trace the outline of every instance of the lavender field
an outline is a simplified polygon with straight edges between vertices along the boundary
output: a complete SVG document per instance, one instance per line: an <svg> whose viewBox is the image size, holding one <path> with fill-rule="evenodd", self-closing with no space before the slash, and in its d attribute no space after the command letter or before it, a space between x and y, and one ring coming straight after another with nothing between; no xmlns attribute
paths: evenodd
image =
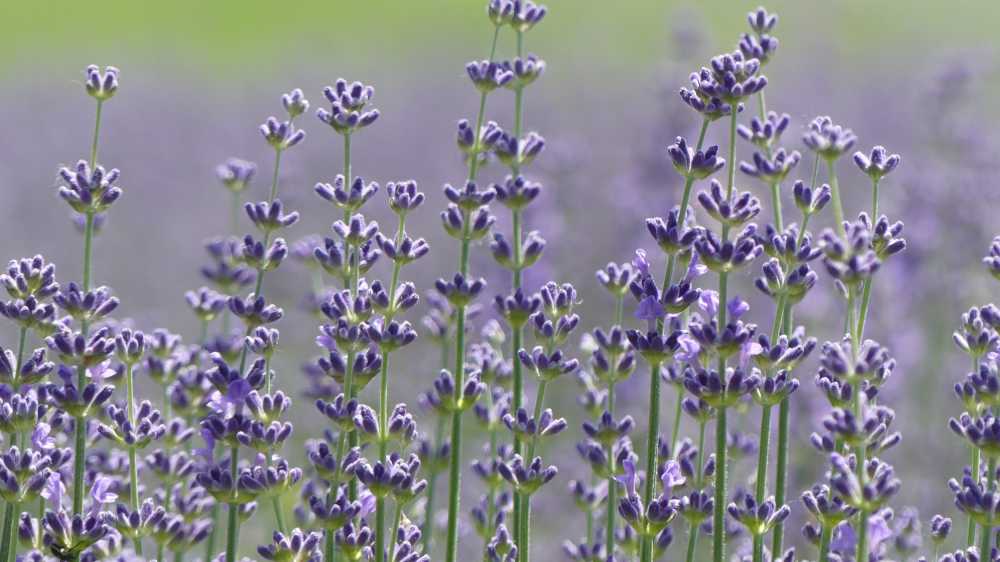
<svg viewBox="0 0 1000 562"><path fill-rule="evenodd" d="M308 3L287 13L256 6L107 6L108 20L73 43L65 21L49 25L31 6L11 6L5 89L1 255L12 260L0 279L0 560L517 561L800 560L999 560L1000 358L1000 232L996 217L996 42L986 25L995 6L912 6L904 18L891 5L719 2L618 7L595 2L487 0L330 8Z"/></svg>

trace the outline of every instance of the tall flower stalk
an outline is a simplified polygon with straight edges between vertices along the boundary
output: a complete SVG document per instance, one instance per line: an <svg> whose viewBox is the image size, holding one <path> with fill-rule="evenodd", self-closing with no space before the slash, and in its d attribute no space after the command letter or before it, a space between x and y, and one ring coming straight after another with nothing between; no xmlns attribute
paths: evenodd
<svg viewBox="0 0 1000 562"><path fill-rule="evenodd" d="M286 214L278 197L281 158L284 151L299 144L305 137L305 132L294 127L294 119L309 107L300 90L285 95L282 102L289 117L285 122L270 116L260 127L261 135L274 151L274 166L268 198L265 202L244 204L246 215L263 236L259 241L251 235L244 236L238 259L257 274L254 290L247 298L230 297L229 308L245 327L243 344L237 370L233 374L221 363L213 381L223 398L211 417L202 422L214 439L230 445L228 467L231 490L228 497L219 491L216 496L228 504L226 550L227 560L235 560L237 555L241 510L257 493L240 489L240 445L244 444L264 451L266 458L264 470L270 469L274 450L291 434L291 425L276 420L286 406L283 395L279 398L280 405L276 412L256 410L247 418L242 412L245 401L261 400L256 389L261 388L265 400L272 400L272 376L270 363L278 338L278 331L268 326L284 314L279 308L267 304L262 291L265 274L277 268L288 254L287 245L282 237L271 238L275 232L293 225L299 218L297 211ZM224 419L230 428L236 423L258 423L262 429L276 431L275 438L262 437L257 443L237 439L226 426L219 428ZM278 487L272 494L272 505L279 532L285 532ZM206 489L221 488L222 481L209 482L206 476ZM251 352L260 356L249 370L247 361Z"/></svg>
<svg viewBox="0 0 1000 562"><path fill-rule="evenodd" d="M496 125L484 126L487 98L490 92L510 80L510 75L493 62L501 25L495 24L489 58L481 63L471 63L466 67L470 77L480 93L477 115L473 126L464 120L459 123L459 146L469 163L465 185L458 189L445 185L445 194L450 203L446 211L442 212L442 222L447 233L460 241L458 272L452 280L438 280L436 287L455 309L456 318L454 368L452 372L443 371L435 386L444 409L451 417L451 438L446 555L447 562L456 562L458 555L458 518L460 514L461 476L462 417L465 411L473 405L485 388L474 373L467 380L465 371L466 351L466 309L485 287L485 280L469 278L469 255L471 242L486 236L495 220L489 213L488 203L495 197L492 191L479 189L476 180L480 165L491 143L496 141L498 137Z"/></svg>
<svg viewBox="0 0 1000 562"><path fill-rule="evenodd" d="M355 532L370 532L362 520L357 530L351 523L353 509L344 514L343 502L358 502L361 498L354 468L360 468L370 475L373 468L369 464L352 465L350 459L358 459L358 447L362 430L377 440L382 429L375 414L368 408L363 428L358 428L353 415L362 409L355 397L382 368L382 357L373 341L372 326L368 322L372 313L371 299L376 285L362 289L362 273L372 267L379 254L374 249L379 225L367 222L360 209L378 191L378 186L352 174L352 139L354 134L374 123L380 116L379 111L370 107L375 88L359 83L338 79L334 85L324 88L323 93L331 109L320 108L316 116L342 138L342 172L332 184L318 183L314 191L322 198L334 204L343 217L332 224L336 238L326 238L322 246L314 249L314 257L323 269L341 282L343 290L334 294L320 305L321 314L332 324L322 324L317 342L329 355L316 362L319 370L339 383L341 392L332 402L317 401L318 409L338 425L335 452L327 451L313 463L326 474L328 488L324 500L314 499L314 512L324 522L326 559L350 559L351 550L368 546L351 544ZM376 500L379 526L375 534L385 550L385 508L384 490ZM395 307L396 288L385 291L379 284L385 307ZM387 467L380 457L375 463L384 471Z"/></svg>

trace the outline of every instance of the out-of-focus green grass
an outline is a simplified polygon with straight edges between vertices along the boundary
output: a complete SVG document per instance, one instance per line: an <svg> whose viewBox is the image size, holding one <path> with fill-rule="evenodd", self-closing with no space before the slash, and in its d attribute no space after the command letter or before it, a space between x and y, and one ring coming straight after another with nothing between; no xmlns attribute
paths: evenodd
<svg viewBox="0 0 1000 562"><path fill-rule="evenodd" d="M123 52L133 59L168 57L216 72L250 73L308 55L310 61L349 56L388 61L413 67L424 57L445 50L459 49L468 54L487 41L488 26L483 17L485 0L298 0L290 3L273 0L113 0L99 1L3 0L1 10L5 30L0 36L0 61L34 66L87 56L89 60L121 59ZM1000 17L1000 3L993 0L953 0L945 3L926 0L774 0L764 3L782 15L780 35L784 44L818 44L850 54L867 53L870 57L920 44L922 52L936 45L995 46L995 23ZM674 17L695 14L713 38L730 38L746 28L742 14L756 6L758 1L714 0L547 0L552 12L544 32L531 35L532 47L549 56L587 60L624 70L660 61L666 46L665 37Z"/></svg>

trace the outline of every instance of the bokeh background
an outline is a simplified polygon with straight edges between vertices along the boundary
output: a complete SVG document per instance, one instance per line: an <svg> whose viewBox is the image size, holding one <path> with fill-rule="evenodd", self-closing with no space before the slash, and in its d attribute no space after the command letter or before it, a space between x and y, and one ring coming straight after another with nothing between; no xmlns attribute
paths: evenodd
<svg viewBox="0 0 1000 562"><path fill-rule="evenodd" d="M106 107L100 161L121 170L125 194L99 239L95 257L96 281L113 286L124 303L119 312L144 330L162 326L194 338L197 326L181 295L200 284L204 239L228 232L228 193L215 181L214 166L230 155L258 161L262 178L271 175L270 151L255 128L268 116L280 112L279 95L297 86L319 107L322 87L340 77L374 84L382 119L355 140L354 172L378 182L414 177L431 199L409 231L432 242L431 256L408 271L423 288L456 268L455 243L442 234L437 218L442 183L463 181L463 168L453 141L456 120L473 117L478 98L464 75L464 62L486 56L491 32L482 0L244 2L235 1L4 2L0 54L0 193L0 256L17 257L42 253L58 264L60 282L78 278L82 246L55 191L57 169L86 155L94 116L80 78L87 63L120 66L122 89ZM965 307L992 299L998 290L979 262L997 229L997 62L999 3L987 1L782 0L766 5L780 15L778 55L767 68L769 108L793 115L784 145L802 150L798 132L816 115L827 114L856 131L863 151L878 143L903 156L903 166L883 184L883 210L906 223L909 251L888 265L876 284L870 335L891 347L900 365L884 396L896 410L905 441L890 454L906 483L897 506L915 505L926 522L934 512L953 512L946 479L960 474L965 449L947 432L946 419L960 410L949 389L966 367L949 336ZM733 49L754 1L550 0L550 16L528 36L527 48L549 64L544 79L528 90L526 124L549 141L533 172L547 189L527 222L550 241L543 264L533 270L528 282L573 281L582 295L584 325L609 325L612 306L592 275L603 263L629 261L635 248L653 249L641 219L666 212L678 197L679 184L664 151L675 135L693 136L698 120L675 93L709 56ZM304 216L291 237L327 232L337 214L313 195L311 186L340 172L340 139L311 115L301 121L309 136L283 162L281 196ZM573 450L582 414L575 404L576 385L568 380L551 394L556 411L570 419L572 429L544 453L562 468L559 483L545 490L537 508L536 554L556 554L563 538L579 539L583 515L572 517L565 482L586 475ZM805 383L794 424L792 498L822 470L806 439L819 421L807 412L819 401L809 364L798 375ZM280 385L294 393L302 385L297 366L312 356L316 319L296 310L281 322L283 348L277 360ZM437 372L433 353L419 346L394 366L393 398L411 403ZM803 320L820 340L836 336L837 326L820 320L843 314L826 277L804 307ZM287 310L294 310L312 281L294 262L269 279L267 291ZM844 159L841 184L852 215L869 199L868 182ZM508 283L481 246L472 266L498 291ZM644 419L641 399L648 375L639 371L623 390L628 409ZM487 117L510 125L511 95L491 96ZM308 400L300 400L292 417L302 422L315 418ZM750 273L735 280L738 293L753 294ZM761 301L754 313L760 324L768 324L772 311ZM297 438L315 437L316 423L299 423ZM465 506L479 493L477 481L467 478ZM510 35L501 41L500 57L513 53ZM259 178L250 197L262 198L266 182ZM376 218L390 219L384 205L374 204ZM484 177L499 180L503 171L493 165ZM710 129L709 142L723 141L719 127ZM740 177L741 185L765 192L752 180ZM808 176L805 157L796 176Z"/></svg>

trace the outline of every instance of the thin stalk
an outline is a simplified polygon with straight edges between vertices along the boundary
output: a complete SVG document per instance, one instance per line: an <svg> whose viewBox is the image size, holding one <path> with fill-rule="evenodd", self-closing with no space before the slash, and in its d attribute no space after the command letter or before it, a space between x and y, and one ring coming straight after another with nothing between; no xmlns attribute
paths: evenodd
<svg viewBox="0 0 1000 562"><path fill-rule="evenodd" d="M828 173L828 178L830 183L833 207L834 217L836 223L836 227L841 237L846 239L846 230L844 226L844 215L837 176L836 172L835 159L827 159Z"/></svg>
<svg viewBox="0 0 1000 562"><path fill-rule="evenodd" d="M395 510L393 518L392 531L389 537L395 537L395 534L400 525L402 514L402 505L398 500L395 504ZM391 539L390 551L388 560L392 561L395 560L396 548L397 544L395 538Z"/></svg>
<svg viewBox="0 0 1000 562"><path fill-rule="evenodd" d="M82 415L75 417L74 459L73 500L73 514L77 515L82 513L84 494L84 480L86 453L86 417ZM88 211L85 216L83 274L83 292L89 291L91 284L91 275L94 227L94 213ZM101 103L98 101L94 140L92 147L92 161L96 161L98 132L100 124ZM82 365L78 368L77 379L77 387L81 392L86 382L86 369ZM82 334L86 338L89 334L89 323L85 321L81 325Z"/></svg>
<svg viewBox="0 0 1000 562"><path fill-rule="evenodd" d="M678 220L682 226L689 206L691 192L695 178L689 175L685 179L679 211ZM676 259L676 254L671 254L668 258L666 272L664 278L663 289L667 288L672 282ZM695 149L696 153L702 149L710 119L703 119Z"/></svg>
<svg viewBox="0 0 1000 562"><path fill-rule="evenodd" d="M689 533L686 553L685 562L694 562L698 539L699 531L698 525L691 523L689 526Z"/></svg>
<svg viewBox="0 0 1000 562"><path fill-rule="evenodd" d="M872 210L871 219L873 224L877 221L878 217L879 207L879 179L873 179L872 204Z"/></svg>
<svg viewBox="0 0 1000 562"><path fill-rule="evenodd" d="M229 504L228 509L227 543L226 552L226 562L235 562L237 553L239 529L239 505L235 502ZM231 451L230 468L231 473L234 484L236 486L238 470L238 447L234 446ZM236 491L234 488L233 492L235 496Z"/></svg>
<svg viewBox="0 0 1000 562"><path fill-rule="evenodd" d="M789 450L789 427L790 409L789 398L786 397L779 405L777 436L775 490L774 494L776 505L785 505L785 500ZM781 552L783 540L783 525L776 525L774 529L771 552ZM785 304L786 310L783 321L783 333L790 333L792 305Z"/></svg>
<svg viewBox="0 0 1000 562"><path fill-rule="evenodd" d="M461 477L461 450L462 410L456 410L452 415L451 442L452 446L449 471L449 502L446 562L456 562L458 551L458 521L460 505ZM464 385L465 333L465 306L459 306L456 312L456 345L455 364L456 396L460 396ZM475 133L476 151L469 160L468 182L475 180L479 162L479 148L481 129L485 114L487 93L483 92L480 97ZM469 225L470 217L468 212L463 212L463 231L459 265L460 273L464 276L468 274L470 240ZM497 26L493 37L489 61L494 59L500 27Z"/></svg>
<svg viewBox="0 0 1000 562"><path fill-rule="evenodd" d="M93 132L89 164L92 169L96 165L98 152L100 131L102 115L103 100L97 100L96 105L95 122Z"/></svg>
<svg viewBox="0 0 1000 562"><path fill-rule="evenodd" d="M760 441L759 445L755 495L758 504L763 503L766 493L768 464L770 452L771 418L773 406L769 404L762 407L759 435ZM785 298L778 298L772 329L771 341L775 341L782 327L785 302ZM753 562L759 562L763 560L763 535L753 535Z"/></svg>
<svg viewBox="0 0 1000 562"><path fill-rule="evenodd" d="M449 471L449 503L446 558L447 562L456 562L458 547L458 521L460 505L461 478L462 410L457 409L452 414L451 441L452 446ZM457 310L456 328L455 387L456 398L460 397L464 386L465 306L460 306ZM468 237L464 236L461 269L464 275L468 267ZM467 216L463 224L468 225Z"/></svg>
<svg viewBox="0 0 1000 562"><path fill-rule="evenodd" d="M490 419L495 406L493 398L492 387L486 391L487 406L489 431L489 458L491 461L497 457L498 445L498 431L495 422ZM487 485L486 517L487 525L491 525L495 518L496 487L491 483ZM484 539L483 558L484 562L489 562L488 546L491 541L491 537L487 536Z"/></svg>
<svg viewBox="0 0 1000 562"><path fill-rule="evenodd" d="M761 562L764 558L764 539L765 535L763 534L754 534L752 538L752 560L755 562Z"/></svg>
<svg viewBox="0 0 1000 562"><path fill-rule="evenodd" d="M324 556L323 560L327 560L333 562L337 562L337 552L335 548L335 533L331 528L324 531L325 538L324 551Z"/></svg>
<svg viewBox="0 0 1000 562"><path fill-rule="evenodd" d="M858 516L858 523L856 551L856 556L855 560L865 562L869 560L868 551L868 524L869 512L862 509Z"/></svg>
<svg viewBox="0 0 1000 562"><path fill-rule="evenodd" d="M215 553L216 529L219 518L219 506L217 503L212 506L211 513L212 528L206 540L205 556L204 560L211 560Z"/></svg>
<svg viewBox="0 0 1000 562"><path fill-rule="evenodd" d="M717 411L716 428L716 463L713 524L713 562L720 562L724 559L725 543L725 512L727 477L727 408L721 406Z"/></svg>
<svg viewBox="0 0 1000 562"><path fill-rule="evenodd" d="M654 492L657 472L658 449L660 398L660 378L659 374L660 364L655 362L650 367L649 407L647 429L647 449L646 478L644 484L644 505L650 505ZM652 537L644 535L642 539L642 548L641 561L650 562L652 557Z"/></svg>
<svg viewBox="0 0 1000 562"><path fill-rule="evenodd" d="M870 277L865 280L863 285L861 306L859 320L858 332L860 337L863 337L865 325L868 315L870 303L872 283L873 279ZM879 203L879 180L874 178L873 183L872 214L871 219L873 226L877 218Z"/></svg>
<svg viewBox="0 0 1000 562"><path fill-rule="evenodd" d="M992 537L992 526L984 524L981 530L981 538L980 553L982 553L982 559L988 559L991 547ZM997 457L990 455L987 460L987 478L986 491L989 492L994 486L996 479Z"/></svg>
<svg viewBox="0 0 1000 562"><path fill-rule="evenodd" d="M726 406L718 407L716 426L716 474L713 523L713 562L722 562L725 558L725 528L727 472L727 415ZM735 156L737 112L733 111L731 115L729 137L729 171L727 185L727 199L731 199L735 185ZM719 273L719 291L718 330L724 329L727 323L728 272L723 271ZM718 371L721 378L726 376L727 362L725 356L719 356ZM722 231L722 241L728 240L729 227L723 224Z"/></svg>
<svg viewBox="0 0 1000 562"><path fill-rule="evenodd" d="M783 226L782 207L780 189L780 183L776 182L770 185L772 208L774 215L775 227L779 233L783 231Z"/></svg>
<svg viewBox="0 0 1000 562"><path fill-rule="evenodd" d="M617 510L617 499L616 462L613 443L608 443L606 453L609 469L607 483L606 523L605 536L605 542L608 559L614 556L616 542L615 531L615 522ZM615 408L617 368L619 357L615 355L610 358L611 369L607 403L609 412L613 420ZM624 295L616 296L615 311L615 323L620 326L623 321L623 307Z"/></svg>
<svg viewBox="0 0 1000 562"><path fill-rule="evenodd" d="M385 546L385 498L380 496L376 498L376 535L375 548L376 560L379 562L384 562L386 557Z"/></svg>
<svg viewBox="0 0 1000 562"><path fill-rule="evenodd" d="M133 512L138 512L139 504L139 496L138 465L136 457L136 448L132 445L128 450L129 455L130 501L130 506ZM127 414L130 424L135 425L135 405L133 371L133 365L130 361L126 366L125 378L127 398ZM137 554L142 555L142 540L135 540L134 545Z"/></svg>
<svg viewBox="0 0 1000 562"><path fill-rule="evenodd" d="M677 394L675 402L673 424L671 431L671 454L676 457L678 448L678 442L680 435L679 431L681 423L681 416L683 405L684 392L682 386L677 385L676 390Z"/></svg>
<svg viewBox="0 0 1000 562"><path fill-rule="evenodd" d="M520 562L527 562L530 557L530 503L531 499L530 495L524 494L519 494L521 498L520 506L522 510L521 517L519 522L521 526L521 539L523 543L518 544L518 555ZM533 419L538 420L540 417L548 382L543 379L539 384L537 388L534 408ZM538 441L538 434L536 433L532 438L528 447L526 462L531 462L534 457Z"/></svg>
<svg viewBox="0 0 1000 562"><path fill-rule="evenodd" d="M768 464L772 406L768 405L762 407L762 411L760 429L760 441L755 489L758 505L762 502L766 493L767 469Z"/></svg>
<svg viewBox="0 0 1000 562"><path fill-rule="evenodd" d="M12 547L13 539L12 532L15 527L13 524L14 517L14 513L17 503L15 502L7 502L4 512L2 535L2 540L0 540L0 560L7 562L13 549Z"/></svg>
<svg viewBox="0 0 1000 562"><path fill-rule="evenodd" d="M819 549L819 555L818 562L824 562L828 559L829 549L832 532L832 528L827 525L822 525L821 530ZM936 556L931 559L937 559Z"/></svg>
<svg viewBox="0 0 1000 562"><path fill-rule="evenodd" d="M978 482L981 472L981 456L978 447L973 446L971 463L972 473ZM975 544L976 538L976 532L977 526L971 515L968 517L967 536L966 547L971 547Z"/></svg>
<svg viewBox="0 0 1000 562"><path fill-rule="evenodd" d="M615 550L615 525L617 497L617 483L615 479L616 467L616 460L614 456L613 444L608 444L606 454L609 465L609 473L607 481L606 523L605 536L605 542L608 560L613 558ZM615 399L615 382L610 382L608 392L608 410L613 417L614 413ZM617 358L612 364L614 368L617 363Z"/></svg>
<svg viewBox="0 0 1000 562"><path fill-rule="evenodd" d="M434 529L434 509L436 493L438 471L436 467L428 476L427 498L424 511L425 512L422 533L424 544L424 552L430 554L434 553L432 548ZM438 416L434 435L433 450L435 454L439 451L444 438L445 425L446 417ZM447 366L449 358L448 345L444 340L440 347L442 369Z"/></svg>
<svg viewBox="0 0 1000 562"><path fill-rule="evenodd" d="M696 470L695 475L695 488L701 490L703 483L703 468L704 446L706 427L706 423L702 421L699 424L699 435ZM699 536L699 530L698 525L692 523L689 527L689 534L686 558L686 562L693 562L697 548Z"/></svg>
<svg viewBox="0 0 1000 562"><path fill-rule="evenodd" d="M382 365L380 371L380 383L378 411L379 427L381 432L386 432L388 427L389 405L389 387L388 383L389 353L383 349L381 354L382 358ZM379 562L383 562L385 558L385 503L383 498L379 498L376 504L376 557ZM385 322L386 326L392 321L394 313L395 298L402 262L394 261L390 287L392 298L390 305L390 310L386 315ZM379 435L379 461L384 462L387 454L388 435ZM398 222L395 240L398 247L404 234L405 224L405 217L401 215ZM395 531L390 531L391 537Z"/></svg>
<svg viewBox="0 0 1000 562"><path fill-rule="evenodd" d="M592 545L594 540L594 514L592 509L588 509L586 515L586 531L585 536L586 540L586 544ZM595 486L594 485L594 479L592 475L591 482L591 487Z"/></svg>

